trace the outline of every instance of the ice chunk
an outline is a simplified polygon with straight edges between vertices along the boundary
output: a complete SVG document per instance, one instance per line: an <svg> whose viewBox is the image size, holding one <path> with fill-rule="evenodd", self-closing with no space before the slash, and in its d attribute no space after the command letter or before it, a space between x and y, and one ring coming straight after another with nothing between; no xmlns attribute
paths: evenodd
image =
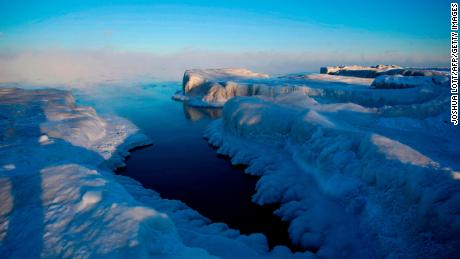
<svg viewBox="0 0 460 259"><path fill-rule="evenodd" d="M112 174L104 169L111 169L119 163L131 145L146 143L148 139L138 132L137 128L126 120L113 116L102 118L91 108L77 106L69 92L54 90L42 90L0 89L0 125L7 130L7 134L2 135L2 144L0 148L0 163L3 167L0 171L0 254L6 258L49 257L155 257L204 258L211 257L205 250L197 248L189 248L185 246L173 222L167 215L137 201L115 179ZM55 139L51 143L47 135L53 135Z"/></svg>
<svg viewBox="0 0 460 259"><path fill-rule="evenodd" d="M351 66L339 66L323 67L319 70L321 74L325 74L343 76L361 77L364 78L375 78L379 76L386 75L418 76L444 76L448 74L444 69L430 68L403 68L396 65L379 65L367 67L368 66L361 66L353 65Z"/></svg>
<svg viewBox="0 0 460 259"><path fill-rule="evenodd" d="M240 68L223 68L221 69L209 69L197 70L199 69L189 70L185 71L183 78L183 92L191 95L200 93L202 94L209 90L204 88L208 88L212 87L213 83L223 81L230 81L242 79L267 78L270 77L266 74L256 73L246 69Z"/></svg>
<svg viewBox="0 0 460 259"><path fill-rule="evenodd" d="M372 87L379 89L392 89L411 88L419 86L448 86L449 82L449 76L408 76L396 75L392 76L384 75L376 78L372 83Z"/></svg>
<svg viewBox="0 0 460 259"><path fill-rule="evenodd" d="M213 223L180 201L162 199L155 191L146 189L139 183L132 179L114 174L108 171L120 166L129 149L135 146L150 143L131 122L114 115L100 115L94 109L77 105L68 91L42 90L0 89L0 125L6 129L0 148L0 255L7 258L49 257L184 258L278 258L311 258L312 254L308 252L294 254L282 245L269 252L266 237L260 234L244 235L222 223ZM53 135L53 142L46 137Z"/></svg>
<svg viewBox="0 0 460 259"><path fill-rule="evenodd" d="M325 74L345 76L350 76L368 78L374 78L383 73L392 70L397 69L401 69L401 67L394 65L379 65L367 67L368 66L361 66L354 65L350 66L339 66L321 67L320 72L321 74Z"/></svg>
<svg viewBox="0 0 460 259"><path fill-rule="evenodd" d="M367 78L348 76L341 76L326 74L295 74L293 75L289 75L280 77L280 78L299 79L307 79L320 81L334 83L338 83L336 82L343 83L360 85L364 85L367 86L372 84L373 80L373 78Z"/></svg>
<svg viewBox="0 0 460 259"><path fill-rule="evenodd" d="M318 256L367 258L374 257L453 257L460 242L460 225L456 222L460 215L460 183L457 178L460 165L454 154L458 154L460 145L457 129L442 120L447 113L446 97L437 85L431 85L438 96L434 99L418 99L417 103L372 108L353 103L356 99L352 94L340 103L332 96L310 97L304 94L291 94L272 97L239 97L229 100L224 106L222 119L217 120L210 125L205 135L209 143L218 147L218 152L232 157L232 162L248 164L247 173L261 175L253 200L259 204L280 203L280 208L276 213L290 223L289 233L293 241L303 247L318 250ZM393 95L402 95L407 89L384 90L368 89L359 93L384 92ZM407 80L415 80L409 76Z"/></svg>
<svg viewBox="0 0 460 259"><path fill-rule="evenodd" d="M212 107L221 107L230 99L237 96L258 96L275 97L291 93L300 93L328 101L341 102L351 102L368 107L374 107L391 106L400 104L404 105L415 104L438 98L442 93L437 88L448 84L449 77L444 74L432 76L381 76L375 79L368 78L322 74L294 74L276 77L237 77L225 76L208 71L192 70L195 72L186 72L183 84L183 90L175 94L172 98L186 102L189 106ZM372 71L394 71L393 66L375 66ZM390 91L399 88L411 88L401 92ZM187 74L194 78L197 73L196 80L189 80ZM389 91L377 91L376 88L385 88ZM361 67L352 67L357 69Z"/></svg>

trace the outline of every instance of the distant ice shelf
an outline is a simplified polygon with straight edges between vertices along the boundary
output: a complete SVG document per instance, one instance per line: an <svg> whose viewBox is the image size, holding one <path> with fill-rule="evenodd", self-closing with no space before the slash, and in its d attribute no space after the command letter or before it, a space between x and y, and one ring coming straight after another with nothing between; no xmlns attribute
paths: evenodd
<svg viewBox="0 0 460 259"><path fill-rule="evenodd" d="M324 102L350 102L369 107L379 107L416 104L445 97L446 92L438 89L449 84L449 77L447 73L434 70L424 70L402 69L406 71L413 71L404 75L399 74L383 75L373 78L369 78L353 76L344 76L332 74L295 74L273 77L243 69L204 69L202 70L188 70L184 73L182 90L178 91L172 98L185 102L190 106L203 107L223 107L226 102L235 96L256 96L275 97L291 93L300 93ZM380 66L372 67L353 66L349 67L339 67L341 71L393 71L398 66ZM387 91L377 91L383 88ZM422 70L421 74L415 73Z"/></svg>

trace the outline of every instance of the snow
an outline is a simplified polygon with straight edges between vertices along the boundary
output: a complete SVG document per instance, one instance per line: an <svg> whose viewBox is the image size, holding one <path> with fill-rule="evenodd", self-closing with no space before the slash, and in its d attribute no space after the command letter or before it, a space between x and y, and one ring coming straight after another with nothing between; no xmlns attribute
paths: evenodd
<svg viewBox="0 0 460 259"><path fill-rule="evenodd" d="M269 96L234 97L226 102L223 109L223 117L211 124L205 134L210 144L218 147L217 153L230 156L233 164L248 164L247 173L261 176L252 200L259 204L277 203L281 206L275 213L290 223L289 234L294 243L306 248L318 250L317 255L324 257L372 258L389 257L416 258L421 257L453 258L460 246L460 200L459 164L460 139L458 129L446 122L449 115L449 97L445 79L419 76L395 76L392 82L414 86L406 89L375 89L369 86L334 84L315 84L315 89L323 94L313 94L308 91Z"/></svg>
<svg viewBox="0 0 460 259"><path fill-rule="evenodd" d="M238 230L231 229L226 225L222 223L211 223L210 220L202 216L180 201L174 200L161 199L158 193L152 190L143 188L141 184L130 178L122 176L117 176L117 181L121 183L135 199L150 207L156 208L169 216L173 221L185 245L192 247L196 247L203 248L211 254L223 258L314 258L313 254L306 252L292 254L289 249L283 246L276 246L269 252L267 241L265 236L261 234L241 235Z"/></svg>
<svg viewBox="0 0 460 259"><path fill-rule="evenodd" d="M208 81L228 81L241 79L260 78L268 78L269 76L265 74L257 73L251 71L246 69L240 68L224 68L222 69L202 69L204 70L194 69L185 71L183 79L184 85L184 92L192 92L197 90L196 88L200 87Z"/></svg>
<svg viewBox="0 0 460 259"><path fill-rule="evenodd" d="M327 82L338 82L350 84L365 85L371 85L374 79L370 78L353 77L349 76L347 77L343 76L339 76L326 74L297 74L299 75L294 75L284 76L280 78L301 79L306 79L322 81Z"/></svg>
<svg viewBox="0 0 460 259"><path fill-rule="evenodd" d="M364 66L360 66L353 65L349 66L339 66L323 67L319 70L321 74L325 74L343 76L361 77L364 78L374 78L385 75L417 76L444 76L448 74L444 69L430 68L403 68L399 66L395 65L388 65Z"/></svg>
<svg viewBox="0 0 460 259"><path fill-rule="evenodd" d="M76 105L70 92L55 90L25 90L10 88L0 90L0 101L2 137L2 146L0 150L0 163L5 170L0 172L0 253L3 258L52 257L114 257L118 258L151 256L174 257L204 257L208 254L203 250L184 247L173 223L166 214L144 206L133 198L114 178L112 174L98 166L106 162L111 165L121 164L120 147L150 142L143 134L128 141L128 136L137 133L138 129L126 120L114 117L105 119L98 116L93 109Z"/></svg>
<svg viewBox="0 0 460 259"><path fill-rule="evenodd" d="M224 73L219 69L211 69L209 70L196 70L186 71L184 75L183 85L183 89L174 95L173 99L185 102L191 106L202 107L221 107L230 99L236 96L245 96L262 95L271 97L293 92L298 92L307 93L311 95L333 94L329 90L335 91L339 88L343 88L346 92L346 88L352 87L369 88L373 80L350 77L346 78L328 75L310 75L300 74L276 77L269 77L268 75L256 73L245 69L230 69L234 73L230 75ZM326 85L331 85L334 87L323 87ZM223 71L228 71L224 68Z"/></svg>
<svg viewBox="0 0 460 259"><path fill-rule="evenodd" d="M409 76L395 75L393 76L383 75L378 77L372 82L372 87L379 89L392 89L407 88L411 88L423 85L438 85L446 87L449 87L449 76Z"/></svg>
<svg viewBox="0 0 460 259"><path fill-rule="evenodd" d="M78 105L70 92L50 89L25 90L14 88L0 88L0 253L5 258L43 257L190 258L312 258L316 256L330 258L434 257L439 258L455 258L460 242L460 174L458 129L447 122L449 102L448 78L443 74L386 74L375 79L323 74L301 74L273 77L243 69L188 70L184 76L184 89L174 97L195 106L224 107L222 112L215 109L200 110L189 106L186 111L190 119L223 116L211 124L205 134L210 144L218 147L218 153L230 156L233 164L247 164L247 174L260 176L253 199L258 204L280 204L276 214L289 223L289 234L293 242L312 252L294 253L282 245L269 250L265 235L259 234L244 235L222 223L212 222L180 201L163 199L153 190L143 188L141 184L130 178L113 174L112 170L123 165L129 149L151 143L134 124L123 118L109 114L100 114L90 107Z"/></svg>
<svg viewBox="0 0 460 259"><path fill-rule="evenodd" d="M429 100L438 101L437 97L444 98L445 93L439 90L439 86L446 86L446 82L449 78L445 75L425 77L405 76L400 75L380 77L373 79L357 77L320 74L298 74L275 77L263 78L246 77L232 78L223 76L213 70L194 70L193 74L186 70L183 83L183 90L175 94L172 98L185 102L190 106L201 107L223 107L226 102L235 96L257 96L276 97L291 93L297 93L306 94L319 100L339 102L352 102L356 104L373 107L392 106L413 104L417 104L421 101L425 102ZM408 88L403 90L397 89L387 89L387 91L377 91L376 88ZM195 76L186 76L190 73L192 75L196 74L200 75L198 80L189 81ZM248 74L258 74L244 70Z"/></svg>
<svg viewBox="0 0 460 259"><path fill-rule="evenodd" d="M363 66L352 65L350 66L337 66L323 67L320 69L320 73L325 74L337 75L344 76L351 76L369 78L373 78L384 73L398 69L401 69L401 67L394 65L378 65L369 67Z"/></svg>
<svg viewBox="0 0 460 259"><path fill-rule="evenodd" d="M130 148L151 143L149 139L141 133L137 127L127 120L114 115L100 115L93 108L77 105L71 93L67 91L49 89L27 90L12 88L0 88L0 125L2 130L0 152L0 253L3 258L52 257L86 258L90 257L139 258L212 258L216 256L224 258L308 258L313 256L310 252L292 254L287 247L279 246L269 251L266 237L261 234L243 235L221 223L213 223L179 201L162 199L155 191L146 189L133 179L113 174L111 170L123 165L123 160Z"/></svg>
<svg viewBox="0 0 460 259"><path fill-rule="evenodd" d="M208 95L209 96L204 98L208 102L213 102L217 104L224 102L228 99L238 94L238 84L235 82L242 80L270 78L267 74L256 73L246 69L240 68L223 68L221 69L198 69L186 70L183 77L183 87L182 91L176 94L173 98L177 100L186 101L191 97ZM227 86L222 86L219 82L225 82Z"/></svg>

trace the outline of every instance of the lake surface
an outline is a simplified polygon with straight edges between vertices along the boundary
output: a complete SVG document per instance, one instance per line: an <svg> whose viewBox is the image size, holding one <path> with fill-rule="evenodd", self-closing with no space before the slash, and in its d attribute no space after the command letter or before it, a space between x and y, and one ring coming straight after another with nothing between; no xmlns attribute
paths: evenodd
<svg viewBox="0 0 460 259"><path fill-rule="evenodd" d="M127 167L116 173L134 178L146 188L150 188L160 193L163 198L180 200L214 222L223 222L232 228L240 230L243 234L256 233L264 233L268 238L270 247L277 245L285 245L294 250L299 250L290 243L287 230L289 225L272 214L276 206L260 206L251 202L251 197L254 193L257 177L251 176L244 173L244 168L232 166L228 158L217 155L216 151L202 137L205 130L210 121L219 117L221 113L221 109L200 109L189 107L181 102L173 101L170 97L182 87L177 83L138 85L130 87L101 87L88 98L87 93L77 97L80 101L93 106L99 111L111 111L130 120L143 130L153 141L153 145L134 151L126 161Z"/></svg>

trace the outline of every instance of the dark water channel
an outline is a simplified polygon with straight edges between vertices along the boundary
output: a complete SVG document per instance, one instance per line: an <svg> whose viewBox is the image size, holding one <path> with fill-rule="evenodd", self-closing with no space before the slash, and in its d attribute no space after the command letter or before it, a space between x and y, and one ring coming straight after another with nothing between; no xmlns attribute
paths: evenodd
<svg viewBox="0 0 460 259"><path fill-rule="evenodd" d="M176 83L167 83L118 88L106 87L103 93L96 93L89 98L83 95L78 97L84 102L93 106L98 110L110 110L130 120L143 130L153 141L153 145L135 150L127 160L127 166L116 173L134 178L146 188L150 188L160 193L163 198L180 200L214 222L223 222L232 228L240 230L243 234L256 233L263 233L268 237L270 247L277 245L285 245L294 250L298 250L291 243L288 237L288 225L272 214L277 206L260 206L251 202L251 197L254 193L257 177L247 175L243 172L244 168L232 166L228 158L217 155L216 151L202 138L204 130L211 120L219 118L221 109L200 109L189 107L180 102L171 100L171 95L181 87Z"/></svg>

